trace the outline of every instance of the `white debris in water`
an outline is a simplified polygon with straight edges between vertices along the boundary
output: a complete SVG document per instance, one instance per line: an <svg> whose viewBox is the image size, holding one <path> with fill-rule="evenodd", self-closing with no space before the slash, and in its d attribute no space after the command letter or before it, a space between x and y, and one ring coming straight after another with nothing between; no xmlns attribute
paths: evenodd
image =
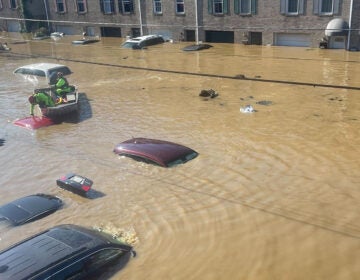
<svg viewBox="0 0 360 280"><path fill-rule="evenodd" d="M246 105L245 107L240 107L240 112L243 113L251 113L255 112L254 108L250 105Z"/></svg>

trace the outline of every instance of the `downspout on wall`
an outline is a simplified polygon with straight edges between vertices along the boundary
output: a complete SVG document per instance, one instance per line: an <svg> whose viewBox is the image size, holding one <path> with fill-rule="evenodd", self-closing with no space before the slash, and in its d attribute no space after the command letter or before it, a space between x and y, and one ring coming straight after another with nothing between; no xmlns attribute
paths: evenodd
<svg viewBox="0 0 360 280"><path fill-rule="evenodd" d="M350 5L349 20L348 19L349 24L348 35L347 44L347 48L345 49L350 50L351 34L352 24L352 20L353 4L353 0L351 0Z"/></svg>
<svg viewBox="0 0 360 280"><path fill-rule="evenodd" d="M142 0L138 0L139 13L139 17L140 31L140 35L143 36L143 29L142 16L141 1Z"/></svg>

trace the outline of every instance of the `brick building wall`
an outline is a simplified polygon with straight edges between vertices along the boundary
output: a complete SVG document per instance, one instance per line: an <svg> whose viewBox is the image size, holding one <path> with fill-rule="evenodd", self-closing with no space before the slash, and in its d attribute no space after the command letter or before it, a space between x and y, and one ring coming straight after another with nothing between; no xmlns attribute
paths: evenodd
<svg viewBox="0 0 360 280"><path fill-rule="evenodd" d="M298 15L286 15L281 12L281 4L283 0L257 0L256 13L245 15L240 15L235 12L234 0L227 0L227 12L221 15L216 15L209 12L208 0L197 0L199 40L206 41L207 37L211 32L227 33L234 37L229 40L235 43L248 43L249 35L254 34L261 36L261 45L275 45L279 34L306 35L310 41L310 47L318 47L320 41L324 36L324 32L328 23L335 18L341 18L348 22L350 15L350 8L351 0L339 0L339 12L333 15L322 15L314 14L314 2L319 0L304 0L304 11ZM54 0L46 0L48 4L49 18L52 22L52 31L57 31L68 28L71 34L80 34L88 28L92 28L97 35L104 33L102 29L111 28L117 28L122 37L134 34L134 29L142 30L144 35L153 33L160 34L170 39L177 40L184 37L184 33L192 34L186 38L193 41L196 27L195 0L184 0L185 13L176 13L176 0L161 0L161 13L155 14L153 0L133 0L134 12L126 14L119 12L119 0L114 0L114 13L104 14L100 8L100 0L86 0L87 8L86 13L78 13L74 0L65 0L66 8L65 13L57 13ZM360 21L360 0L353 0L352 28L359 29ZM2 0L3 7L0 11L0 16L18 17L17 11L7 8L9 0ZM360 49L360 35L358 30L351 33L351 44ZM44 0L32 0L35 2L43 2ZM0 19L0 23L4 26L4 21ZM141 20L139 9L141 7Z"/></svg>

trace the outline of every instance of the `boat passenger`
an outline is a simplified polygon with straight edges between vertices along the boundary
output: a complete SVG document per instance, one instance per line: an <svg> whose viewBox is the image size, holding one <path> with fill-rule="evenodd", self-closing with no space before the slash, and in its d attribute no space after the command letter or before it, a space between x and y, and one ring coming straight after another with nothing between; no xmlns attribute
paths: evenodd
<svg viewBox="0 0 360 280"><path fill-rule="evenodd" d="M55 104L51 96L44 92L42 92L39 90L37 88L31 96L29 96L28 100L31 105L30 108L30 115L34 115L34 109L35 105L40 105L38 106L42 109L48 107L54 107L55 105Z"/></svg>
<svg viewBox="0 0 360 280"><path fill-rule="evenodd" d="M64 77L62 72L58 72L57 75L57 79L55 85L55 92L57 96L63 98L61 99L66 99L66 94L75 90L74 86L70 86L66 78Z"/></svg>

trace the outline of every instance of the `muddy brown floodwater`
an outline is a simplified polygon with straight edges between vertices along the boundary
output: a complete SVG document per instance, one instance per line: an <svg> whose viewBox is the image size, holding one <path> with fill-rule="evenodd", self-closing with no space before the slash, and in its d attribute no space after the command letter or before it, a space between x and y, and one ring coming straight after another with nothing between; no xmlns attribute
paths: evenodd
<svg viewBox="0 0 360 280"><path fill-rule="evenodd" d="M120 49L121 39L105 38L95 44L80 46L71 45L72 36L56 41L17 41L5 34L1 40L8 42L12 52L0 54L0 138L5 139L0 149L1 168L0 175L1 204L29 194L44 192L61 197L65 204L63 209L41 220L15 228L0 225L0 249L56 224L72 223L87 226L103 226L127 232L138 254L122 270L111 269L100 279L251 279L255 280L356 279L360 276L360 78L360 53L335 50L223 44L213 44L213 48L199 52L182 52L187 43L167 43L142 50ZM29 114L27 98L35 86L11 73L17 66L36 62L55 62L68 65L74 72L68 80L77 85L83 95L79 116L74 120L33 131L14 126L13 121ZM199 156L186 164L167 169L116 156L112 151L115 145L132 137L158 138L183 144L199 152ZM56 187L56 179L71 171L94 180L93 188L106 195L94 199L86 199ZM209 100L198 97L201 89L214 89L220 96ZM245 105L252 105L256 112L246 114L239 111Z"/></svg>

